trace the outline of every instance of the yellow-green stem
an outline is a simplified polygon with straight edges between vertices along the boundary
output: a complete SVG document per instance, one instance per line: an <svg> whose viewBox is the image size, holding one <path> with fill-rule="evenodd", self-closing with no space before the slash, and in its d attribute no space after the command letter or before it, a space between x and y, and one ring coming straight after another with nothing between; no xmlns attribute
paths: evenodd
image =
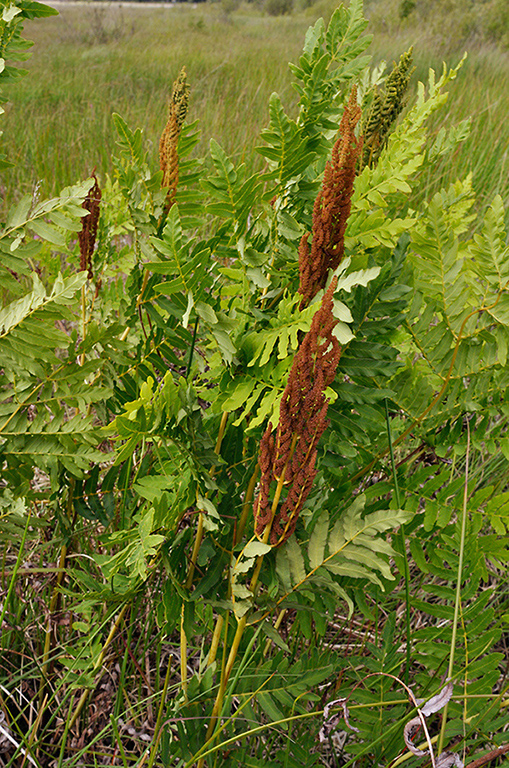
<svg viewBox="0 0 509 768"><path fill-rule="evenodd" d="M198 522L194 544L187 578L185 584L186 588L189 589L192 585L198 555L201 544L202 543L204 527L203 520L203 513L200 511L198 518Z"/></svg>
<svg viewBox="0 0 509 768"><path fill-rule="evenodd" d="M137 298L136 304L136 308L140 308L138 307L142 304L143 298L143 294L149 279L149 273L147 269L144 274L144 275L141 288Z"/></svg>
<svg viewBox="0 0 509 768"><path fill-rule="evenodd" d="M234 540L234 545L237 545L241 540L243 536L247 520L247 518L251 508L251 503L258 477L259 466L258 463L250 479L247 489L238 525L236 529Z"/></svg>
<svg viewBox="0 0 509 768"><path fill-rule="evenodd" d="M84 284L81 289L81 303L82 325L82 340L84 343L86 336L86 289ZM84 364L85 356L84 352L80 356L79 364L82 365Z"/></svg>
<svg viewBox="0 0 509 768"><path fill-rule="evenodd" d="M188 590L192 585L197 559L202 542L204 529L203 522L203 513L200 513L198 519L198 523L196 535L190 562L188 574L185 585ZM228 417L228 412L224 412L222 416L215 448L214 450L217 456L219 455ZM214 466L209 473L212 478L214 474Z"/></svg>
<svg viewBox="0 0 509 768"><path fill-rule="evenodd" d="M238 622L237 629L233 640L225 670L222 676L218 693L214 705L207 732L206 738L209 739L213 732L222 706L227 683L233 667L243 633L247 623L247 615L244 615ZM294 434L290 451L289 457L280 476L273 501L271 511L271 519L265 528L262 539L263 543L267 543L269 539L272 524L280 499L284 484L287 467L292 457L297 439ZM263 554L257 558L254 572L250 584L250 591L254 592L257 584L263 561ZM202 768L199 762L198 768Z"/></svg>
<svg viewBox="0 0 509 768"><path fill-rule="evenodd" d="M224 618L222 615L218 615L215 626L208 657L207 662L207 666L209 666L214 662L216 658L221 636L222 629L224 624Z"/></svg>
<svg viewBox="0 0 509 768"><path fill-rule="evenodd" d="M463 564L466 536L468 490L469 468L470 436L469 422L467 418L467 441L463 498L459 553L456 589L454 612L453 621L447 679L452 679L453 674L457 628L461 604L461 593ZM439 743L439 755L443 751L445 736L445 731L447 722L448 702L445 705L443 712Z"/></svg>
<svg viewBox="0 0 509 768"><path fill-rule="evenodd" d="M187 638L184 626L184 605L183 603L181 610L180 639L180 648L181 658L180 662L181 676L181 684L186 705L188 703L187 694Z"/></svg>

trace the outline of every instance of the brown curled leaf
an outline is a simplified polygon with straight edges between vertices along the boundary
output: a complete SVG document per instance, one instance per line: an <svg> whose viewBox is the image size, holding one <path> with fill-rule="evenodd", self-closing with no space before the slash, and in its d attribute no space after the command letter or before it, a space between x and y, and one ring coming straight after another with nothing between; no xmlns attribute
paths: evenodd
<svg viewBox="0 0 509 768"><path fill-rule="evenodd" d="M464 765L457 752L451 752L443 751L438 757L436 761L436 768L451 768L454 764L458 768L464 768Z"/></svg>
<svg viewBox="0 0 509 768"><path fill-rule="evenodd" d="M323 716L323 724L319 734L319 739L321 743L326 742L331 732L336 729L340 721L341 717L339 713L329 716L329 712L332 707L341 705L342 709L342 717L346 724L352 731L359 732L359 729L351 725L349 718L349 711L346 705L347 699L345 698L340 698L330 702L325 706Z"/></svg>
<svg viewBox="0 0 509 768"><path fill-rule="evenodd" d="M450 680L445 687L434 696L423 704L421 707L421 705L424 700L418 698L417 703L421 712L426 717L437 712L447 704L451 698L453 693L453 685Z"/></svg>

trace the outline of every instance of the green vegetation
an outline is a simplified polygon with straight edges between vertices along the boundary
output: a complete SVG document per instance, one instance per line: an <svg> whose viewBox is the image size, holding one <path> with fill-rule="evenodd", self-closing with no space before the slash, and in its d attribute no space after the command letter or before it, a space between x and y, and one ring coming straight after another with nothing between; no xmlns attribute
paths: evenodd
<svg viewBox="0 0 509 768"><path fill-rule="evenodd" d="M468 59L429 71L423 65L441 54L416 50L422 3L369 4L373 43L361 0L323 12L305 34L303 51L291 48L318 9L270 18L234 4L195 9L102 9L67 9L59 19L34 0L16 0L3 8L0 23L0 96L7 105L1 162L6 197L0 231L0 489L1 593L0 739L3 765L48 768L117 765L130 768L376 766L480 766L507 760L509 492L509 252L506 222L507 178L499 166L507 149L506 127L497 120L505 53L480 47ZM28 57L23 25L39 43L27 78L16 68ZM23 146L16 144L15 125L24 125ZM295 62L282 74L285 57Z"/></svg>

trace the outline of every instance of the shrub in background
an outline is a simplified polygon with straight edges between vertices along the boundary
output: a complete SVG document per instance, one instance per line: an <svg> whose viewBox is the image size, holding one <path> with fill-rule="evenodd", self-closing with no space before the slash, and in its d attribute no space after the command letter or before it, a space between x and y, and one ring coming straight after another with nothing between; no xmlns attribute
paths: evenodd
<svg viewBox="0 0 509 768"><path fill-rule="evenodd" d="M279 16L286 15L291 13L293 8L293 0L265 0L263 7L264 11L270 16Z"/></svg>

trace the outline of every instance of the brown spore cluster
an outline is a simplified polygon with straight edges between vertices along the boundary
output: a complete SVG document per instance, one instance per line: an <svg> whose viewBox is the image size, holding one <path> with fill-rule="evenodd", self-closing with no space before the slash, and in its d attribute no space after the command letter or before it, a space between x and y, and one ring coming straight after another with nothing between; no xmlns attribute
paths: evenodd
<svg viewBox="0 0 509 768"><path fill-rule="evenodd" d="M316 464L318 442L329 423L327 417L328 401L325 392L334 380L342 349L333 331L337 321L333 314L333 297L338 281L334 276L313 318L309 332L305 335L297 351L282 398L279 420L275 433L270 422L261 440L259 461L261 472L259 491L254 504L255 533L275 546L287 540L294 531L299 515L310 492L317 473ZM362 138L355 135L361 113L354 88L345 107L331 159L326 166L323 183L314 203L311 248L308 235L303 236L299 249L301 309L305 307L326 284L330 270L336 269L344 255L344 238L350 210L357 168L363 145Z"/></svg>
<svg viewBox="0 0 509 768"><path fill-rule="evenodd" d="M101 192L95 172L92 176L94 183L83 203L82 207L88 211L87 215L83 217L82 224L82 228L78 235L80 251L80 271L88 270L88 279L93 279L93 275L92 258L96 240L100 210Z"/></svg>
<svg viewBox="0 0 509 768"><path fill-rule="evenodd" d="M334 278L313 318L310 330L304 338L296 354L281 403L279 422L274 436L270 422L261 442L260 453L261 478L259 491L255 504L255 531L260 536L267 526L271 524L270 543L274 545L284 542L293 532L300 512L312 486L316 473L315 467L318 442L329 422L326 417L328 402L324 392L334 379L342 349L332 331L337 322L333 315L333 294L338 280ZM272 482L282 483L288 490L286 497L272 519L273 515L270 492Z"/></svg>
<svg viewBox="0 0 509 768"><path fill-rule="evenodd" d="M178 142L182 127L187 115L189 92L185 67L183 67L174 83L168 109L168 115L166 124L160 139L159 150L160 167L163 173L162 186L168 188L165 205L165 211L168 212L174 202L178 183L179 173Z"/></svg>
<svg viewBox="0 0 509 768"><path fill-rule="evenodd" d="M322 187L316 198L313 211L311 248L309 244L309 233L302 237L299 248L299 263L300 279L299 292L302 296L300 307L304 308L325 285L329 271L337 268L344 256L344 238L351 207L351 201L358 160L362 150L362 139L355 136L355 130L361 115L361 110L357 103L357 92L354 88L345 107L339 130L338 138L333 147L331 161L327 162Z"/></svg>

